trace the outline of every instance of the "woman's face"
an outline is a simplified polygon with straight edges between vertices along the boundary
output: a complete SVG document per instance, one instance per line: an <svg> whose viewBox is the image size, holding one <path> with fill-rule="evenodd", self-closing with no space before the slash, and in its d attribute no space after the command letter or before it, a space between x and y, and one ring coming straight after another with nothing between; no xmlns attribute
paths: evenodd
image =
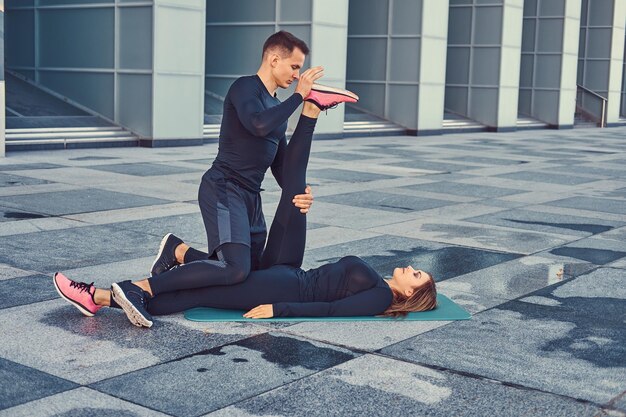
<svg viewBox="0 0 626 417"><path fill-rule="evenodd" d="M400 290L408 296L410 296L415 290L428 282L432 278L427 272L414 269L411 265L406 267L399 267L394 269L392 278L395 282Z"/></svg>

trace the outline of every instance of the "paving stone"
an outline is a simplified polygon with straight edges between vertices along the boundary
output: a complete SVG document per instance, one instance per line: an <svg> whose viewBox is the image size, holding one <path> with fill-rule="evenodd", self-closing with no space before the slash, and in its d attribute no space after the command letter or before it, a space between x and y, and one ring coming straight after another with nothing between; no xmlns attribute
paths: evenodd
<svg viewBox="0 0 626 417"><path fill-rule="evenodd" d="M344 256L357 255L369 264L384 277L391 276L394 268L410 265L430 272L437 282L445 280L459 275L489 267L522 256L517 254L503 253L463 247L458 247L414 239L384 235L376 237L339 244L309 251L305 255L305 262L307 267L316 267L328 262L335 262Z"/></svg>
<svg viewBox="0 0 626 417"><path fill-rule="evenodd" d="M85 156L83 157L69 158L69 160L76 161L93 161L110 160L121 159L117 157L103 156Z"/></svg>
<svg viewBox="0 0 626 417"><path fill-rule="evenodd" d="M594 234L599 234L624 225L624 223L620 222L594 219L582 217L544 213L533 211L520 209L516 210L508 210L481 216L466 218L465 221L493 225L537 231L549 233L562 233L570 235L587 236Z"/></svg>
<svg viewBox="0 0 626 417"><path fill-rule="evenodd" d="M438 171L447 173L461 171L479 169L483 167L475 165L460 164L441 161L435 161L429 160L429 161L413 159L413 160L398 162L392 164L395 165L410 168L432 171Z"/></svg>
<svg viewBox="0 0 626 417"><path fill-rule="evenodd" d="M439 284L438 289L444 293L450 290L474 294L484 297L494 297L500 299L510 300L516 298L561 281L570 279L587 272L596 266L576 261L562 262L538 256L528 256L512 260L472 272L462 273L457 276Z"/></svg>
<svg viewBox="0 0 626 417"><path fill-rule="evenodd" d="M550 253L561 256L566 256L599 265L605 265L621 258L626 257L626 247L622 241L619 241L591 237L579 240L570 244L550 250Z"/></svg>
<svg viewBox="0 0 626 417"><path fill-rule="evenodd" d="M142 233L131 230L123 230L114 225L99 225L48 231L0 237L0 245L4 250L0 252L0 262L14 267L47 273L52 273L56 271L131 259L149 255L154 256L155 248L158 248L162 236ZM23 248L28 248L27 253Z"/></svg>
<svg viewBox="0 0 626 417"><path fill-rule="evenodd" d="M318 158L335 160L344 161L348 161L368 159L377 158L373 155L366 155L353 153L341 152L336 152L329 151L325 152L311 152L311 158ZM380 152L378 149L376 152Z"/></svg>
<svg viewBox="0 0 626 417"><path fill-rule="evenodd" d="M44 214L29 212L12 208L0 207L0 222L9 222L22 220L27 219L34 219L46 217L46 215Z"/></svg>
<svg viewBox="0 0 626 417"><path fill-rule="evenodd" d="M458 161L476 163L488 165L503 165L507 166L511 165L528 163L530 161L515 159L504 159L487 157L471 156L465 155L465 156L445 158L452 161Z"/></svg>
<svg viewBox="0 0 626 417"><path fill-rule="evenodd" d="M307 178L320 179L325 179L346 182L365 182L383 179L390 179L395 178L395 176L348 170L331 168L321 170L317 169L309 169L307 172Z"/></svg>
<svg viewBox="0 0 626 417"><path fill-rule="evenodd" d="M31 178L17 175L2 173L0 171L0 187L14 187L30 185L47 184L53 183L51 181L41 180L42 179Z"/></svg>
<svg viewBox="0 0 626 417"><path fill-rule="evenodd" d="M357 356L350 351L318 343L277 334L264 334L200 353L177 361L162 364L97 383L91 386L97 390L178 416L195 416L215 410L344 362ZM181 391L181 385L190 388Z"/></svg>
<svg viewBox="0 0 626 417"><path fill-rule="evenodd" d="M34 163L12 164L4 164L0 160L0 171L12 171L25 170L46 169L59 168L64 167L61 165L46 163Z"/></svg>
<svg viewBox="0 0 626 417"><path fill-rule="evenodd" d="M21 195L9 197L3 197L2 202L3 206L19 209L28 212L39 214L43 213L56 216L79 213L145 206L169 203L169 200L145 197L124 193L95 189L79 190Z"/></svg>
<svg viewBox="0 0 626 417"><path fill-rule="evenodd" d="M540 233L490 227L479 227L472 223L459 221L451 221L432 219L422 219L369 228L369 230L380 233L411 237L416 237L433 241L480 248L506 251L521 254L527 254L562 245L574 239L574 237L568 237L564 235L552 235Z"/></svg>
<svg viewBox="0 0 626 417"><path fill-rule="evenodd" d="M0 385L0 410L8 408L54 394L77 387L74 383L45 373L35 369L1 358L0 359L0 378L3 382Z"/></svg>
<svg viewBox="0 0 626 417"><path fill-rule="evenodd" d="M0 263L0 281L15 278L22 277L35 274L32 271L24 270L17 268L12 267L9 265Z"/></svg>
<svg viewBox="0 0 626 417"><path fill-rule="evenodd" d="M0 310L0 332L3 336L0 345L0 357L19 363L80 384L87 384L179 358L267 331L263 328L245 323L216 323L212 325L193 328L169 321L156 318L154 326L150 329L136 327L130 324L126 316L121 310L105 308L100 310L95 317L85 317L72 305L59 298L55 300Z"/></svg>
<svg viewBox="0 0 626 417"><path fill-rule="evenodd" d="M58 294L52 285L52 276L40 275L35 275L3 280L0 281L0 309L39 302L42 301L57 298Z"/></svg>
<svg viewBox="0 0 626 417"><path fill-rule="evenodd" d="M359 192L319 197L315 198L318 201L340 204L356 207L360 207L404 213L415 211L424 210L454 204L456 202L418 197L414 196L393 194L375 191L364 193Z"/></svg>
<svg viewBox="0 0 626 417"><path fill-rule="evenodd" d="M574 166L568 165L569 166L554 167L554 171L562 172L570 174L588 174L609 177L626 178L626 170L610 169L600 167L592 166L587 166L579 164Z"/></svg>
<svg viewBox="0 0 626 417"><path fill-rule="evenodd" d="M597 407L546 393L531 391L495 384L489 381L470 378L378 356L365 355L315 375L210 414L212 417L236 415L245 416L272 415L307 416L335 416L356 415L397 416L401 415L422 416L555 416L591 415L598 411Z"/></svg>
<svg viewBox="0 0 626 417"><path fill-rule="evenodd" d="M468 186L467 184L443 181L433 183L412 185L404 187L410 189L420 191L426 191L444 194L449 194L474 197L489 198L500 197L524 192L525 191L477 185Z"/></svg>
<svg viewBox="0 0 626 417"><path fill-rule="evenodd" d="M381 350L383 354L411 361L443 367L525 386L547 392L595 402L600 404L605 403L622 391L626 383L626 334L623 330L623 323L616 321L600 320L577 311L569 311L559 307L512 301L474 316L472 320L454 323Z"/></svg>
<svg viewBox="0 0 626 417"><path fill-rule="evenodd" d="M89 417L93 416L104 417L165 417L166 415L153 410L136 405L85 387L81 387L18 406L13 407L0 412L0 417Z"/></svg>
<svg viewBox="0 0 626 417"><path fill-rule="evenodd" d="M620 200L584 197L571 197L547 203L549 205L584 210L595 211L619 214L626 214L626 204Z"/></svg>
<svg viewBox="0 0 626 417"><path fill-rule="evenodd" d="M583 313L590 317L595 317L600 320L605 319L626 322L626 287L624 283L625 274L621 269L600 268L571 280L558 283L549 287L538 290L519 300L532 304L539 304L552 306Z"/></svg>
<svg viewBox="0 0 626 417"><path fill-rule="evenodd" d="M576 185L594 181L596 179L575 176L531 171L522 171L513 173L497 175L497 177L509 179L543 183L570 185Z"/></svg>
<svg viewBox="0 0 626 417"><path fill-rule="evenodd" d="M163 164L147 163L134 163L130 164L123 164L101 165L91 166L90 168L95 170L119 173L128 175L141 176L141 177L148 176L167 175L185 173L200 172L200 169L187 168Z"/></svg>

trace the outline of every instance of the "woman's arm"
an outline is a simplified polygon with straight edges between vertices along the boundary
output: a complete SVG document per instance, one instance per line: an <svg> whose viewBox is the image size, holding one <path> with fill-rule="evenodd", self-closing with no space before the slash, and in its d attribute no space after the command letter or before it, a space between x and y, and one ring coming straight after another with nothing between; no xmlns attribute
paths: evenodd
<svg viewBox="0 0 626 417"><path fill-rule="evenodd" d="M330 302L300 302L276 303L272 305L261 305L247 312L243 317L252 318L293 317L330 317L353 316L373 316L382 313L388 308L392 301L392 294L389 289L382 287L373 287L373 288L363 291L348 297Z"/></svg>

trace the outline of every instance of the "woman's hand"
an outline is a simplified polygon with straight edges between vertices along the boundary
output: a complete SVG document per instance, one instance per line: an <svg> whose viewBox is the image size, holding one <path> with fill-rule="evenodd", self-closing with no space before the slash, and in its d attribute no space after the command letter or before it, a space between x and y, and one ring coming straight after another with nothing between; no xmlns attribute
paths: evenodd
<svg viewBox="0 0 626 417"><path fill-rule="evenodd" d="M294 196L292 201L296 207L300 209L300 212L304 214L308 213L309 209L313 203L313 196L311 190L311 188L308 184L305 189L305 194L301 194Z"/></svg>
<svg viewBox="0 0 626 417"><path fill-rule="evenodd" d="M273 304L267 304L265 305L260 305L252 309L243 315L243 317L248 318L256 319L269 318L273 317Z"/></svg>

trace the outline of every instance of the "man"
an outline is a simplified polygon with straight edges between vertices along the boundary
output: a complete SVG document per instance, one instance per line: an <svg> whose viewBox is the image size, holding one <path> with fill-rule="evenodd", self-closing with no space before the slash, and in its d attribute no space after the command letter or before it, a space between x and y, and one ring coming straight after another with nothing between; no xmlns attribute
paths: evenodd
<svg viewBox="0 0 626 417"><path fill-rule="evenodd" d="M269 167L280 186L283 182L283 159L287 145L285 134L289 117L304 100L312 102L320 109L328 109L342 102L355 102L359 97L347 91L313 84L323 76L323 67L314 67L299 74L309 49L305 43L288 32L280 31L269 37L263 47L262 63L256 75L240 77L231 86L225 98L218 154L212 166L203 176L199 190L198 199L207 234L208 254L189 247L173 234L167 234L163 239L149 278L135 282L126 281L112 284L112 299L95 303L93 285L73 281L61 274L55 274L54 283L61 296L79 308L83 314L92 315L103 305L121 306L134 324L150 327L152 322L146 307L148 298L159 294L218 285L231 285L244 281L251 270L259 268L267 234L260 193L265 173ZM292 201L305 214L313 200L308 186L304 194L296 195ZM275 93L278 88L288 88L296 79L298 83L294 93L284 103L278 100ZM312 112L310 107L304 109L317 117L319 110ZM186 264L178 270L171 270L179 264Z"/></svg>

